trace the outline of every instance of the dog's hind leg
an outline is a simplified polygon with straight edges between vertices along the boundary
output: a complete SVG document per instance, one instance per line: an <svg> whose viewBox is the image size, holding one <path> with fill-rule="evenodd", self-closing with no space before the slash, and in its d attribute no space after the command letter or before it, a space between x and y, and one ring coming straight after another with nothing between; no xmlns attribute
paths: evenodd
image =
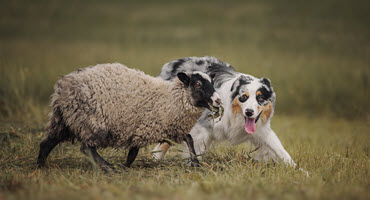
<svg viewBox="0 0 370 200"><path fill-rule="evenodd" d="M161 142L153 149L152 154L154 159L159 161L160 160L164 159L165 157L166 152L167 152L169 148L170 150L171 144L169 142L165 141Z"/></svg>
<svg viewBox="0 0 370 200"><path fill-rule="evenodd" d="M212 132L211 134L210 130L203 126L198 124L196 124L192 129L190 133L188 133L192 136L194 147L194 149L198 159L202 159L201 155L208 151L210 147ZM166 153L171 146L169 142L163 141L165 142L160 143L154 148L152 152L153 156L156 160L160 160L164 159ZM184 141L183 145L182 143L184 149L182 153L182 159L186 159L191 157L191 153L185 141Z"/></svg>

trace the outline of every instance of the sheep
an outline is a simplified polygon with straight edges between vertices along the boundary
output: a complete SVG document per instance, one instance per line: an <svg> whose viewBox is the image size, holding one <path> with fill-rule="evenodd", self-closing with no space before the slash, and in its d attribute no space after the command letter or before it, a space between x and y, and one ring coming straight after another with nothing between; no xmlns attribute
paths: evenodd
<svg viewBox="0 0 370 200"><path fill-rule="evenodd" d="M81 144L81 152L92 157L99 167L105 171L115 170L113 166L105 160L97 153L97 149L103 149L108 147L129 149L126 166L130 166L137 156L139 149L151 144L168 140L180 143L185 141L192 153L191 158L193 166L198 166L199 162L196 157L194 149L192 137L188 134L206 108L210 109L211 106L218 108L221 103L219 96L214 90L212 78L203 72L178 73L174 82L170 82L144 74L141 70L131 69L119 63L101 64L77 70L69 74L60 77L54 87L54 93L52 94L50 119L46 128L46 139L41 142L37 164L38 168L44 166L48 155L53 148L61 142L78 140Z"/></svg>

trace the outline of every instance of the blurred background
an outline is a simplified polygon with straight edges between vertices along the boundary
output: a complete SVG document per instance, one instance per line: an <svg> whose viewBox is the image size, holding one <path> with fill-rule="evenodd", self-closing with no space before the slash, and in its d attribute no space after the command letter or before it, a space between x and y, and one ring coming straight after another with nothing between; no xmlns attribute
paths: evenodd
<svg viewBox="0 0 370 200"><path fill-rule="evenodd" d="M370 98L369 94L370 56L370 16L368 0L349 1L343 0L283 1L268 0L256 1L146 1L142 0L122 1L97 1L41 0L25 1L15 0L1 2L0 13L0 117L1 122L22 121L44 123L47 118L49 98L53 91L53 86L59 76L70 72L75 69L99 63L120 62L132 68L137 68L153 76L158 75L163 64L172 60L189 56L213 56L232 65L238 71L258 77L269 77L277 94L276 114L292 116L303 115L310 117L323 116L352 119L368 119Z"/></svg>
<svg viewBox="0 0 370 200"><path fill-rule="evenodd" d="M246 0L242 1L162 0L151 1L147 0L80 0L2 0L0 6L0 199L120 199L130 197L137 199L153 198L160 199L369 199L369 189L370 93L370 0ZM123 169L112 177L98 172L88 159L79 152L79 145L61 145L53 151L46 170L35 170L35 161L39 144L45 136L44 129L50 109L49 105L53 87L59 76L69 73L76 69L102 63L120 62L132 68L136 68L154 76L158 75L163 64L173 60L189 56L207 56L213 56L234 66L237 71L270 79L277 95L275 115L271 125L287 151L299 166L308 171L313 176L308 178L292 168L281 165L267 166L248 161L253 148L247 144L231 147L221 144L205 155L201 169L189 170L181 165L180 149L173 148L164 162L157 163L150 157L153 145L142 150L135 162L132 170ZM127 152L123 149L107 149L100 152L109 162L120 166L124 161Z"/></svg>

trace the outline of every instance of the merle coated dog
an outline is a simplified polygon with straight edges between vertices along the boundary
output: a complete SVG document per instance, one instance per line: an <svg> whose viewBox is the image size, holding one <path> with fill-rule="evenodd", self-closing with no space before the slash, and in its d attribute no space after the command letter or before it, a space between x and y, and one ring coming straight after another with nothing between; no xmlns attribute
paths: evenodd
<svg viewBox="0 0 370 200"><path fill-rule="evenodd" d="M292 166L297 166L287 151L286 151L270 125L270 121L273 115L274 111L276 96L269 79L265 78L260 79L247 74L236 72L232 66L213 57L188 57L180 59L167 63L163 66L159 77L169 81L173 80L179 72L201 71L214 77L214 85L221 98L225 110L224 115L220 121L214 125L212 134L212 121L209 120L210 111L205 111L191 131L197 155L201 155L209 149L211 142L227 141L234 146L248 141L258 148L254 155L254 159L267 162L272 161L276 162L282 161ZM168 142L162 142L155 147L153 154L156 159L163 159L170 146ZM189 154L184 151L183 157L188 157Z"/></svg>

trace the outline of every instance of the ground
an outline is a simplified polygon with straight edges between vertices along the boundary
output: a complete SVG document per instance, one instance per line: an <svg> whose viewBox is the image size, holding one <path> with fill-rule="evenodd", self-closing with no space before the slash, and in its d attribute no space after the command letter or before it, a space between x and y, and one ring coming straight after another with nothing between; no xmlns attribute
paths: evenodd
<svg viewBox="0 0 370 200"><path fill-rule="evenodd" d="M23 1L15 0L3 4L0 9L0 199L123 199L248 199L370 199L369 155L370 129L369 107L370 95L370 34L368 1L300 1L292 2L283 0L243 1L144 1ZM99 63L118 62L156 76L164 63L187 56L206 56L214 56L233 65L238 71L260 77L269 77L277 95L275 115L272 120L272 126L286 149L299 166L309 172L309 177L297 170L281 164L266 164L253 161L253 147L246 144L235 146L216 144L212 150L206 154L199 168L187 167L179 156L179 146L171 149L166 159L160 163L152 160L150 152L153 146L141 150L131 169L120 168L128 152L123 149L107 149L99 151L107 160L117 166L118 174L104 174L79 151L79 144L66 143L56 147L49 157L46 169L35 169L39 143L45 136L44 132L53 85L60 76L79 68Z"/></svg>
<svg viewBox="0 0 370 200"><path fill-rule="evenodd" d="M297 170L281 164L267 165L252 161L249 156L253 156L252 147L245 145L232 147L225 144L217 145L206 155L199 168L193 168L186 166L179 156L179 148L173 148L163 162L156 162L151 158L150 147L139 152L139 156L130 169L121 168L128 151L108 149L101 151L103 157L118 167L118 174L105 174L94 166L89 159L79 152L79 144L65 143L56 147L49 157L46 169L36 169L36 159L38 151L38 145L44 136L43 130L17 127L3 127L1 131L1 165L0 172L1 176L0 185L2 191L1 195L7 199L59 199L64 198L81 199L106 199L125 198L140 199L144 198L161 199L202 199L206 198L219 199L242 199L251 198L264 199L268 198L279 199L347 199L351 198L360 199L368 199L369 195L369 124L358 121L352 122L322 118L318 118L309 120L305 117L293 117L276 116L273 123L273 127L287 150L300 167L309 172L309 177Z"/></svg>

